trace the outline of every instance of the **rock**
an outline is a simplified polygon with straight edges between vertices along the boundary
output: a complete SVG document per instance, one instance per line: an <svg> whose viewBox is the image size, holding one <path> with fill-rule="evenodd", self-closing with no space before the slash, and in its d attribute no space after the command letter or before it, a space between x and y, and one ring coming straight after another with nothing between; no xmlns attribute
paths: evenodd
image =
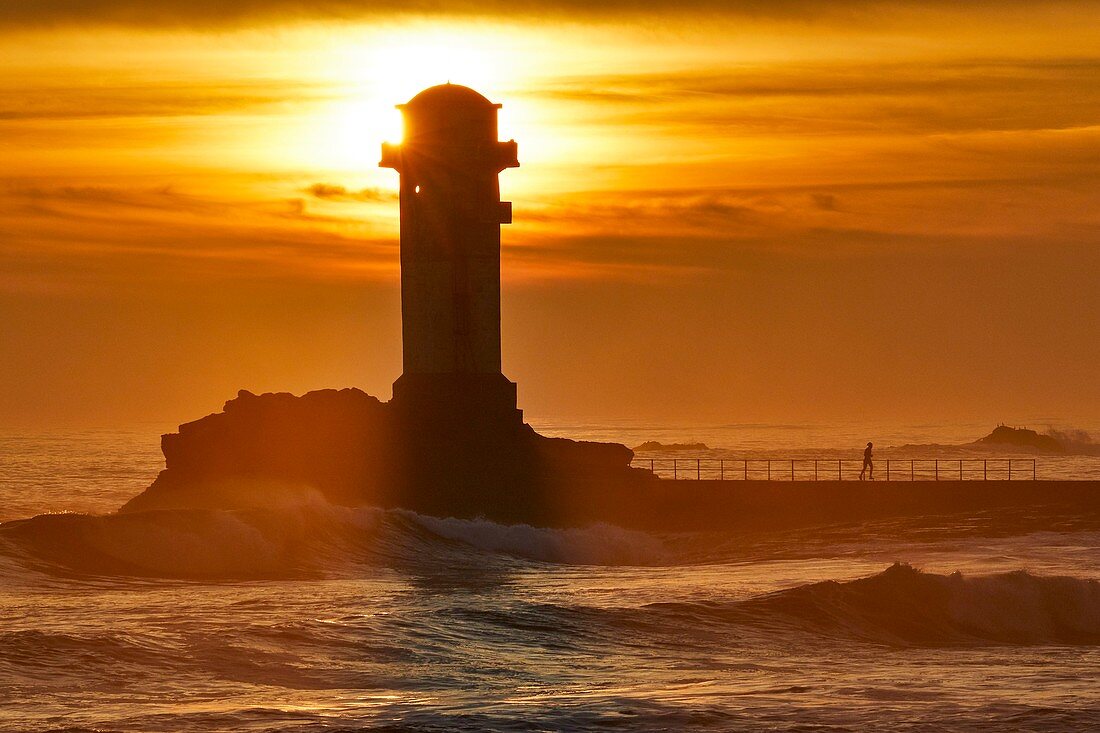
<svg viewBox="0 0 1100 733"><path fill-rule="evenodd" d="M553 524L569 513L563 497L571 493L654 480L651 473L629 467L634 453L625 446L542 437L512 413L470 411L466 405L420 403L413 409L382 402L358 389L327 389L296 396L288 393L255 394L242 390L220 412L180 426L178 432L161 437L166 468L146 491L126 504L121 511L184 507L225 508L266 505L298 495L319 495L331 503L405 508L425 513Z"/></svg>
<svg viewBox="0 0 1100 733"><path fill-rule="evenodd" d="M698 451L709 450L708 446L703 443L678 443L666 444L656 441L647 441L632 449L637 452L656 451Z"/></svg>
<svg viewBox="0 0 1100 733"><path fill-rule="evenodd" d="M1065 453L1065 446L1057 439L1049 435L1045 435L1026 428L1016 428L1004 425L999 425L987 436L976 441L975 445L992 446L1000 446L1024 448L1054 453Z"/></svg>

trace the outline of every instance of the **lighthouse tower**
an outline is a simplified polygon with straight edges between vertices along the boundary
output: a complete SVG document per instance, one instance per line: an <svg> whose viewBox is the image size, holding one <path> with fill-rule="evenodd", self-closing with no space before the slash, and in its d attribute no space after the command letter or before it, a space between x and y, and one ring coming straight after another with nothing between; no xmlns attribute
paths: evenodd
<svg viewBox="0 0 1100 733"><path fill-rule="evenodd" d="M402 106L405 134L402 144L383 144L380 166L396 169L400 175L400 246L403 373L394 385L394 404L417 412L450 410L475 415L522 420L516 406L516 386L501 373L500 224L511 223L511 203L500 201L498 174L508 167L518 167L516 142L498 142L497 113L500 107L469 87L447 84L425 89Z"/></svg>

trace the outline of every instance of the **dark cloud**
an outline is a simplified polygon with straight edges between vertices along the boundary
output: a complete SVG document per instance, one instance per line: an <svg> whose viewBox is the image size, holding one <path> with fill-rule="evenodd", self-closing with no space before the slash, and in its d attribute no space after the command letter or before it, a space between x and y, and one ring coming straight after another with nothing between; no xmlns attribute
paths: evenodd
<svg viewBox="0 0 1100 733"><path fill-rule="evenodd" d="M634 230L673 226L678 230L724 230L731 226L748 227L771 219L768 204L761 197L727 192L701 193L689 190L667 191L635 191L610 194L588 194L567 196L543 206L528 208L521 203L517 209L517 218L525 222L539 222L576 227L600 226Z"/></svg>
<svg viewBox="0 0 1100 733"><path fill-rule="evenodd" d="M397 196L394 192L377 188L366 188L358 190L350 190L343 186L323 183L316 183L303 190L314 198L330 201L385 203L397 201Z"/></svg>
<svg viewBox="0 0 1100 733"><path fill-rule="evenodd" d="M231 26L259 22L276 22L302 20L354 20L396 15L502 16L509 18L556 16L564 19L659 15L699 15L792 20L801 22L823 18L841 18L851 22L866 17L878 17L895 9L957 9L957 4L951 0L895 0L891 3L861 0L687 0L671 5L650 0L605 0L595 3L584 0L238 0L229 3L222 0L17 0L0 4L0 26L36 26L60 24L201 27ZM1024 0L1005 0L1001 5L1027 6Z"/></svg>

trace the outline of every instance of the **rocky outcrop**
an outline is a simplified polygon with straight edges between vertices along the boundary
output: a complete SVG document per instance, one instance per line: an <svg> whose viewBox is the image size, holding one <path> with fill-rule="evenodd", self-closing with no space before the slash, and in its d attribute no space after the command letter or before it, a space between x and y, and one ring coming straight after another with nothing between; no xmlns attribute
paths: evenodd
<svg viewBox="0 0 1100 733"><path fill-rule="evenodd" d="M447 402L409 406L382 402L358 389L312 391L299 397L286 393L253 394L244 390L224 405L223 411L180 426L179 432L161 437L166 468L146 491L126 504L121 511L162 508L259 506L314 494L332 503L406 508L432 514L554 524L569 521L569 495L653 481L650 473L629 467L633 454L626 446L542 437L513 414L471 411L469 405Z"/></svg>
<svg viewBox="0 0 1100 733"><path fill-rule="evenodd" d="M667 444L656 441L646 441L632 449L636 452L667 451L702 451L709 450L708 446L704 443L675 443Z"/></svg>
<svg viewBox="0 0 1100 733"><path fill-rule="evenodd" d="M1016 428L1004 425L999 425L987 436L976 441L974 445L1023 448L1053 453L1063 453L1067 449L1060 441L1049 435L1041 434L1033 430L1022 428Z"/></svg>

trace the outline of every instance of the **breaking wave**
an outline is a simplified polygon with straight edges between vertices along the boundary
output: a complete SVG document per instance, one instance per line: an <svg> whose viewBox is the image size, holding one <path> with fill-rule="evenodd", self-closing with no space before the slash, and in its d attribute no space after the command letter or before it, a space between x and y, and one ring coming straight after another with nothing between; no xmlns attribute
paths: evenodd
<svg viewBox="0 0 1100 733"><path fill-rule="evenodd" d="M405 510L386 510L370 507L343 507L314 502L291 506L240 510L178 509L104 515L48 514L0 525L0 575L13 564L54 575L120 576L207 579L331 576L353 574L371 566L407 567L411 563L445 563L461 567L489 560L503 562L526 561L592 565L655 565L669 560L660 540L646 534L604 525L573 529L538 528L527 525L503 525L485 520L440 519Z"/></svg>
<svg viewBox="0 0 1100 733"><path fill-rule="evenodd" d="M502 525L486 520L443 519L415 514L415 521L436 536L460 542L481 550L539 561L576 565L650 565L671 563L671 555L660 540L646 533L633 531L602 523L585 528L552 529L534 527L526 524Z"/></svg>
<svg viewBox="0 0 1100 733"><path fill-rule="evenodd" d="M704 624L730 623L765 629L794 629L818 635L905 646L941 646L977 644L1045 644L1100 645L1100 582L1089 579L1037 576L1022 570L987 576L965 577L958 572L944 575L923 572L898 562L880 574L845 582L828 581L804 585L732 603L652 604L651 610Z"/></svg>

